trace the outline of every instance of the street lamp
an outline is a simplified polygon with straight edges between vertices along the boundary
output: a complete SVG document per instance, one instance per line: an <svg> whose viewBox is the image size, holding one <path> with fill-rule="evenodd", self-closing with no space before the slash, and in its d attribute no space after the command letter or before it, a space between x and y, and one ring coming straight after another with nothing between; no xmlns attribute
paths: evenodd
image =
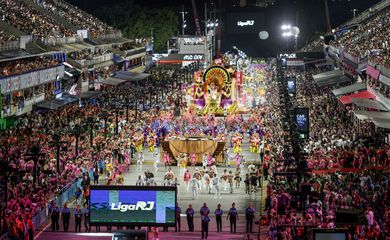
<svg viewBox="0 0 390 240"><path fill-rule="evenodd" d="M104 122L104 134L106 140L107 137L107 121L110 116L110 114L106 111L102 111L99 115L100 118L103 118Z"/></svg>
<svg viewBox="0 0 390 240"><path fill-rule="evenodd" d="M50 144L49 145L56 147L56 168L57 174L60 174L60 154L61 146L65 143L66 143L65 141L61 141L61 136L59 132L55 132L52 137L52 141L48 143Z"/></svg>
<svg viewBox="0 0 390 240"><path fill-rule="evenodd" d="M83 130L81 126L82 125L76 124L72 130L70 132L71 135L75 136L76 140L75 147L75 154L76 158L78 157L78 153L79 139L82 133L83 133Z"/></svg>
<svg viewBox="0 0 390 240"><path fill-rule="evenodd" d="M24 154L26 155L24 156L29 157L33 160L34 164L33 173L33 183L36 184L37 184L38 173L37 168L38 162L40 157L44 156L46 154L41 152L40 151L40 147L36 144L35 144L31 146L29 153Z"/></svg>
<svg viewBox="0 0 390 240"><path fill-rule="evenodd" d="M300 31L300 29L296 26L292 26L288 24L285 24L281 26L282 32L282 36L286 38L287 38L287 49L288 47L288 38L293 37L294 37L295 43L295 52L297 52L297 41Z"/></svg>
<svg viewBox="0 0 390 240"><path fill-rule="evenodd" d="M87 117L85 124L89 127L90 131L90 147L93 147L93 130L97 123L97 121L91 116L89 117Z"/></svg>

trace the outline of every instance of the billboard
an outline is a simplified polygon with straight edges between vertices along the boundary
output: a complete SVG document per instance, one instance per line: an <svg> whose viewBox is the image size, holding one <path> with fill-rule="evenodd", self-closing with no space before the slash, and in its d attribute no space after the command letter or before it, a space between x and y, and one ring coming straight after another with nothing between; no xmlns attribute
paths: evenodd
<svg viewBox="0 0 390 240"><path fill-rule="evenodd" d="M296 94L296 78L292 77L287 77L287 88L289 93L292 94Z"/></svg>
<svg viewBox="0 0 390 240"><path fill-rule="evenodd" d="M235 12L229 12L226 17L227 31L228 34L256 34L258 35L260 31L268 30L265 27L265 16L264 14L260 12L256 13L252 12L241 12L243 13Z"/></svg>
<svg viewBox="0 0 390 240"><path fill-rule="evenodd" d="M176 187L121 186L91 186L90 193L90 225L127 225L156 226L175 226Z"/></svg>
<svg viewBox="0 0 390 240"><path fill-rule="evenodd" d="M309 134L309 109L307 108L295 108L294 111L294 122L296 123L297 127L297 129L296 129L299 133L307 135Z"/></svg>

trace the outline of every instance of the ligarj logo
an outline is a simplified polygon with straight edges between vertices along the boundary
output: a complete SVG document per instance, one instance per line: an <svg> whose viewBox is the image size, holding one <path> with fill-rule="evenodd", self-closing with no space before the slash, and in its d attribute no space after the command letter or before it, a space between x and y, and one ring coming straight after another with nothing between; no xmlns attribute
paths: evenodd
<svg viewBox="0 0 390 240"><path fill-rule="evenodd" d="M254 24L254 20L248 20L244 22L242 21L238 21L237 24L239 26L253 26Z"/></svg>
<svg viewBox="0 0 390 240"><path fill-rule="evenodd" d="M111 204L111 210L125 212L129 210L129 211L140 210L144 211L148 211L152 210L155 204L155 202L153 201L143 202L145 201L139 201L135 204L122 204L120 201L116 207L116 204L114 203Z"/></svg>

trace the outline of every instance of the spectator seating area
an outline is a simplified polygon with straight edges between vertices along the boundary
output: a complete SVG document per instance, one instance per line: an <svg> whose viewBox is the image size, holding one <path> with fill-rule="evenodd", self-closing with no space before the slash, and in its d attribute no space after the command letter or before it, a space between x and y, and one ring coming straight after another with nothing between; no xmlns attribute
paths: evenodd
<svg viewBox="0 0 390 240"><path fill-rule="evenodd" d="M64 26L58 23L54 20L31 7L19 0L0 0L1 10L0 15L4 16L5 22L28 34L41 38L46 38L53 37L57 38L68 37L73 36L75 33L68 29Z"/></svg>
<svg viewBox="0 0 390 240"><path fill-rule="evenodd" d="M347 52L361 58L369 57L376 62L380 64L390 65L390 53L389 55L390 48L390 44L388 36L390 35L390 9L386 9L381 12L369 18L365 21L361 23L355 28L351 29L335 41L331 42L330 44L336 47L344 47Z"/></svg>
<svg viewBox="0 0 390 240"><path fill-rule="evenodd" d="M0 63L0 78L9 76L14 75L19 75L28 72L53 67L59 65L59 63L57 60L49 58L50 57L40 56L42 57L38 57L22 59L18 60L3 62Z"/></svg>
<svg viewBox="0 0 390 240"><path fill-rule="evenodd" d="M101 21L95 17L81 10L75 6L69 4L62 0L33 0L34 2L50 12L63 18L81 30L90 30L90 35L94 38L107 34L114 33L115 31L114 27L109 26Z"/></svg>

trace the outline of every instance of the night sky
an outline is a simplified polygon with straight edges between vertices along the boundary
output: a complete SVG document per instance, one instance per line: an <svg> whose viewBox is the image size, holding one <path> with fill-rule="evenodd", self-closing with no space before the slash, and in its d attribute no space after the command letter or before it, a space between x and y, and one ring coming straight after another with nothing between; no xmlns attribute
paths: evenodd
<svg viewBox="0 0 390 240"><path fill-rule="evenodd" d="M315 32L324 32L326 29L326 21L323 0L278 0L274 5L260 11L266 13L267 23L268 27L267 31L274 34L274 38L279 45L284 41L278 32L282 24L288 23L294 25L296 22L298 12L298 25L301 31L298 45L302 46L310 40ZM381 1L379 0L328 0L330 13L331 25L334 28L353 17L352 9L357 8L359 12L364 10ZM133 0L135 4L150 8L172 7L177 11L181 18L180 12L183 6L188 13L186 16L188 27L185 34L195 34L195 29L193 19L191 0ZM84 10L91 13L95 8L117 4L128 0L66 0L77 5ZM211 6L211 2L218 2L218 0L196 0L198 14L200 19L204 20L204 3L207 2L209 9ZM224 6L231 11L235 9L229 3L232 0L222 0L222 3L231 6ZM253 7L249 10L256 11Z"/></svg>

